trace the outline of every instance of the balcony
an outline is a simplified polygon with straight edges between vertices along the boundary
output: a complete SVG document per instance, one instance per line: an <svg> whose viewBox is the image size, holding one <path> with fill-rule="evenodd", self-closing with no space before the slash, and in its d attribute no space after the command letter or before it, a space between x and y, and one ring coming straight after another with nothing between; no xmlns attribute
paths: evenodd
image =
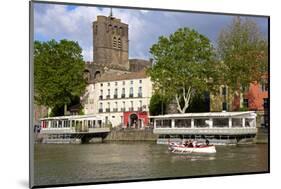
<svg viewBox="0 0 281 189"><path fill-rule="evenodd" d="M118 95L116 94L114 94L114 99L117 99L118 97Z"/></svg>
<svg viewBox="0 0 281 189"><path fill-rule="evenodd" d="M107 94L106 99L110 99L110 95L108 95Z"/></svg>
<svg viewBox="0 0 281 189"><path fill-rule="evenodd" d="M106 108L106 112L110 112L110 108Z"/></svg>
<svg viewBox="0 0 281 189"><path fill-rule="evenodd" d="M138 107L138 111L143 111L143 108L142 107Z"/></svg>
<svg viewBox="0 0 281 189"><path fill-rule="evenodd" d="M125 98L125 94L123 94L122 93L121 98Z"/></svg>
<svg viewBox="0 0 281 189"><path fill-rule="evenodd" d="M118 110L118 108L113 108L113 112L117 112Z"/></svg>
<svg viewBox="0 0 281 189"><path fill-rule="evenodd" d="M134 111L134 109L135 108L131 107L130 106L129 111Z"/></svg>
<svg viewBox="0 0 281 189"><path fill-rule="evenodd" d="M125 108L121 108L121 112L125 112L126 109Z"/></svg>
<svg viewBox="0 0 281 189"><path fill-rule="evenodd" d="M131 97L135 96L133 94L129 94L129 97L133 98Z"/></svg>
<svg viewBox="0 0 281 189"><path fill-rule="evenodd" d="M103 109L99 109L99 113L102 113L103 111Z"/></svg>
<svg viewBox="0 0 281 189"><path fill-rule="evenodd" d="M138 97L142 97L142 93L138 93Z"/></svg>
<svg viewBox="0 0 281 189"><path fill-rule="evenodd" d="M103 96L101 94L99 97L99 100L102 100L103 98Z"/></svg>

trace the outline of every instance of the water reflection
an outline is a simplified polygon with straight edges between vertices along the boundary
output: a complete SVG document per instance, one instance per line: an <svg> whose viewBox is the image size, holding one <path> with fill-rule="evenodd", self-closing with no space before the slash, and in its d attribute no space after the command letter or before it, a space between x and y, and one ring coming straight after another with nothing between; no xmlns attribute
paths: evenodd
<svg viewBox="0 0 281 189"><path fill-rule="evenodd" d="M198 154L194 153L188 154L177 153L173 153L169 152L171 154L172 160L172 161L176 162L175 161L183 160L196 161L211 161L216 159L216 154Z"/></svg>

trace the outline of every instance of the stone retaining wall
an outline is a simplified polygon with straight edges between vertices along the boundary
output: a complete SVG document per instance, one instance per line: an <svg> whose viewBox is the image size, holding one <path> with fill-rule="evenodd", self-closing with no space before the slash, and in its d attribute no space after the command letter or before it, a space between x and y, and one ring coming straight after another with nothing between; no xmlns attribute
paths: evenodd
<svg viewBox="0 0 281 189"><path fill-rule="evenodd" d="M156 141L158 137L158 135L153 134L152 130L137 130L129 129L126 129L122 130L112 130L107 136L104 140L105 141Z"/></svg>

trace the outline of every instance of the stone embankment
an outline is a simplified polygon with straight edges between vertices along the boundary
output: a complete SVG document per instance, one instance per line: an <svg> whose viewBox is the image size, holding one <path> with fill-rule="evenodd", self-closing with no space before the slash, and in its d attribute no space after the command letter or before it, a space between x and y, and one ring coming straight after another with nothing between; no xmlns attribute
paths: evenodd
<svg viewBox="0 0 281 189"><path fill-rule="evenodd" d="M256 136L255 139L255 143L268 143L268 134L269 136L268 128L258 127L258 131Z"/></svg>
<svg viewBox="0 0 281 189"><path fill-rule="evenodd" d="M158 135L153 134L152 129L139 130L137 129L123 129L115 130L113 129L107 136L104 140L105 141L156 141L158 137Z"/></svg>

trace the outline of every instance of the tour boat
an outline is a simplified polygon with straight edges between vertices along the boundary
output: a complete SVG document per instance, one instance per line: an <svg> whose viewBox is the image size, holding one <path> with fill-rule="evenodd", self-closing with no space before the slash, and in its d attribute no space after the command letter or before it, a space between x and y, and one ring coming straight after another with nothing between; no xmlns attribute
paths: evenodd
<svg viewBox="0 0 281 189"><path fill-rule="evenodd" d="M153 116L150 116L151 122L153 122L153 133L158 135L157 144L167 144L170 142L179 142L183 140L195 140L203 144L207 137L210 143L210 144L219 145L233 145L254 142L257 132L256 113L252 111L244 111L242 112L204 112L196 113L174 114L169 114Z"/></svg>
<svg viewBox="0 0 281 189"><path fill-rule="evenodd" d="M190 147L183 144L171 143L169 143L168 148L171 152L176 153L208 153L206 154L216 153L216 149L214 145L197 145Z"/></svg>

